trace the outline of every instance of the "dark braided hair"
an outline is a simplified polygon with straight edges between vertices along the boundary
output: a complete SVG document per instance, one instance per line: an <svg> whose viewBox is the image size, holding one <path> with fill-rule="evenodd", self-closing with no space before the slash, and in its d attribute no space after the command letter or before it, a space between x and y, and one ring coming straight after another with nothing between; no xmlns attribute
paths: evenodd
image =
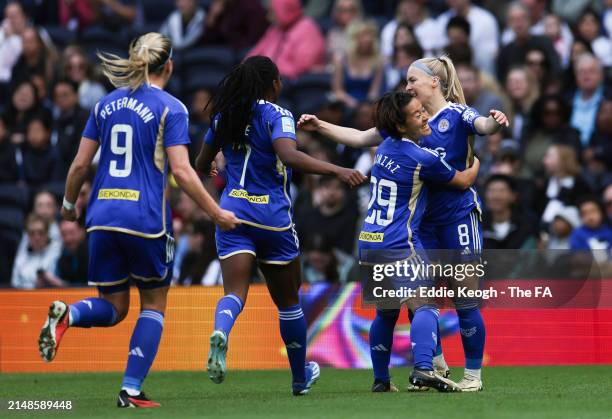
<svg viewBox="0 0 612 419"><path fill-rule="evenodd" d="M406 117L404 111L405 107L410 103L413 98L414 97L405 92L390 92L382 96L375 104L374 120L376 128L379 132L383 132L394 138L401 138L402 134L399 132L398 127L405 124Z"/></svg>
<svg viewBox="0 0 612 419"><path fill-rule="evenodd" d="M244 148L247 142L246 129L252 118L257 100L264 98L267 92L273 88L273 82L279 79L279 72L277 66L270 58L263 56L252 56L234 68L219 84L217 92L208 104L207 108L212 103L211 115L219 117L214 130L218 143L225 147L230 145L235 149Z"/></svg>

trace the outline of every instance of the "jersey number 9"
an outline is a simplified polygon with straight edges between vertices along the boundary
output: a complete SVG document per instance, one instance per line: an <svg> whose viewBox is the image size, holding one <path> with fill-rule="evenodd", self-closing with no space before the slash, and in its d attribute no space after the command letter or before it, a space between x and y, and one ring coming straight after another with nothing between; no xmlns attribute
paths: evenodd
<svg viewBox="0 0 612 419"><path fill-rule="evenodd" d="M364 221L370 224L375 224L381 226L389 226L393 220L395 209L397 193L397 186L395 182L384 178L379 180L375 177L371 175L372 191L372 195L368 205L369 216ZM388 196L386 199L383 195L384 189L388 189ZM375 201L379 209L371 209ZM383 210L386 206L386 216L383 217Z"/></svg>
<svg viewBox="0 0 612 419"><path fill-rule="evenodd" d="M114 124L111 130L111 150L114 155L120 156L124 156L124 165L123 169L118 169L118 160L110 160L109 174L114 177L119 177L121 178L130 176L132 165L132 148L133 130L131 126L126 124ZM123 132L125 141L123 146L119 145L119 134Z"/></svg>

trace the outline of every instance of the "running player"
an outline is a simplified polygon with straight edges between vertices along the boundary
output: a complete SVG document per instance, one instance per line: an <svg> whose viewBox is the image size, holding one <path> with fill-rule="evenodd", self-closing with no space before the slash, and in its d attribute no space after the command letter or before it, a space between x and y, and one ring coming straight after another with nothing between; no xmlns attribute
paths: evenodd
<svg viewBox="0 0 612 419"><path fill-rule="evenodd" d="M222 80L212 106L213 123L207 134L196 164L199 169L207 174L216 155L220 149L226 160L227 183L221 198L221 207L234 211L243 224L231 232L217 231L216 239L218 252L221 262L225 294L218 302L215 314L215 329L210 338L210 350L207 363L210 379L220 384L226 376L226 356L229 334L246 301L253 263L257 261L273 300L279 311L281 335L286 347L292 374L292 390L294 395L306 394L319 375L319 366L314 362L305 365L306 345L306 323L299 302L298 292L301 279L298 242L293 224L289 189L292 168L305 172L335 176L354 187L367 179L356 170L347 169L314 159L296 149L295 123L292 114L274 103L280 95L282 84L276 65L267 57L253 56L244 61Z"/></svg>
<svg viewBox="0 0 612 419"><path fill-rule="evenodd" d="M367 216L359 237L360 261L365 264L380 263L380 257L392 255L399 260L407 260L417 264L426 258L419 236L419 229L427 202L427 184L440 183L466 191L476 179L479 166L477 159L475 164L461 173L450 166L436 152L418 146L419 139L431 134L427 114L419 100L406 93L393 92L385 95L377 102L374 117L377 130L387 136L377 149L371 173L371 197ZM410 331L414 361L414 370L409 380L414 385L436 388L441 391L458 391L457 384L433 371L433 358L436 346L438 311L431 302L408 298L407 305L414 314ZM395 390L390 382L389 367L394 328L400 309L378 309L370 331L370 346L375 378L372 392L383 392ZM415 287L433 285L424 277L412 283Z"/></svg>
<svg viewBox="0 0 612 419"><path fill-rule="evenodd" d="M420 141L423 146L436 150L452 167L461 170L469 166L473 158L473 134L487 135L509 125L507 117L500 111L491 109L489 117L480 116L476 110L466 106L461 86L452 61L446 56L436 58L425 58L415 61L410 67L407 74L407 91L419 99L431 117L429 123L433 133ZM471 188L465 191L459 191L440 186L433 186L430 192L429 206L421 227L421 240L425 249L454 249L463 252L462 262L478 260L482 247L481 228L480 224L481 206L475 189ZM482 389L481 370L485 339L485 328L477 300L457 300L456 304L466 362L464 376L459 384L463 391L478 391ZM380 144L383 139L375 127L365 132L337 126L318 120L314 115L303 115L297 125L305 129L316 130L335 141L354 147L370 147ZM439 344L436 353L436 370L448 370Z"/></svg>
<svg viewBox="0 0 612 419"><path fill-rule="evenodd" d="M206 191L188 159L188 111L181 102L163 90L173 71L171 40L159 33L147 33L130 45L128 60L111 55L100 55L104 72L116 89L95 105L83 133L79 149L68 174L62 210L63 218L72 221L78 219L75 202L99 147L100 159L87 212L87 230L89 234L89 284L98 286L99 297L86 299L70 305L60 301L53 301L39 339L40 356L48 363L55 358L62 338L69 327L108 327L116 325L126 317L129 307L129 278L133 279L139 289L141 311L131 337L127 365L117 403L117 407L160 407L159 403L149 400L141 390L141 386L155 358L162 334L167 293L172 271L174 248L170 210L165 194L169 163L177 183L222 229L233 229L239 222L233 213L220 208Z"/></svg>

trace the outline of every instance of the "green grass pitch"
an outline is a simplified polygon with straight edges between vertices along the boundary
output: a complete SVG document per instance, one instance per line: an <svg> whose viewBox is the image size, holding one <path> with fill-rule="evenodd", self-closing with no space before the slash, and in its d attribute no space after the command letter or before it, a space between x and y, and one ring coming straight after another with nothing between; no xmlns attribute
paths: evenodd
<svg viewBox="0 0 612 419"><path fill-rule="evenodd" d="M393 381L403 391L392 394L371 394L369 390L372 380L370 370L345 370L323 369L321 378L306 397L291 397L289 371L230 371L224 384L216 385L209 381L204 372L154 372L147 378L144 390L151 398L163 404L161 409L127 409L119 411L115 406L115 399L122 375L116 373L68 374L0 374L0 417L42 417L107 418L140 417L145 418L238 417L290 418L294 417L333 418L361 417L370 419L381 417L500 419L543 418L612 418L612 366L577 366L573 367L493 367L484 369L485 389L482 393L446 394L429 391L425 393L409 393L405 391L410 370L405 368L393 370ZM75 407L71 412L20 412L7 410L7 400L72 400ZM454 369L451 378L457 379L462 370Z"/></svg>

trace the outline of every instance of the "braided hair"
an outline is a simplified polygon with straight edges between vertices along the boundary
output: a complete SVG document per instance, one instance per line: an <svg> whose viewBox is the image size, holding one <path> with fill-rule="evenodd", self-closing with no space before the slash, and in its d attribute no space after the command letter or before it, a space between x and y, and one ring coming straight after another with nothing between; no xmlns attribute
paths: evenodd
<svg viewBox="0 0 612 419"><path fill-rule="evenodd" d="M217 92L207 105L207 109L212 104L211 113L215 118L214 134L221 146L231 146L235 149L243 149L247 142L246 129L252 119L257 100L263 99L273 86L273 82L279 79L279 72L277 66L270 58L262 56L252 56L237 66L221 80Z"/></svg>

